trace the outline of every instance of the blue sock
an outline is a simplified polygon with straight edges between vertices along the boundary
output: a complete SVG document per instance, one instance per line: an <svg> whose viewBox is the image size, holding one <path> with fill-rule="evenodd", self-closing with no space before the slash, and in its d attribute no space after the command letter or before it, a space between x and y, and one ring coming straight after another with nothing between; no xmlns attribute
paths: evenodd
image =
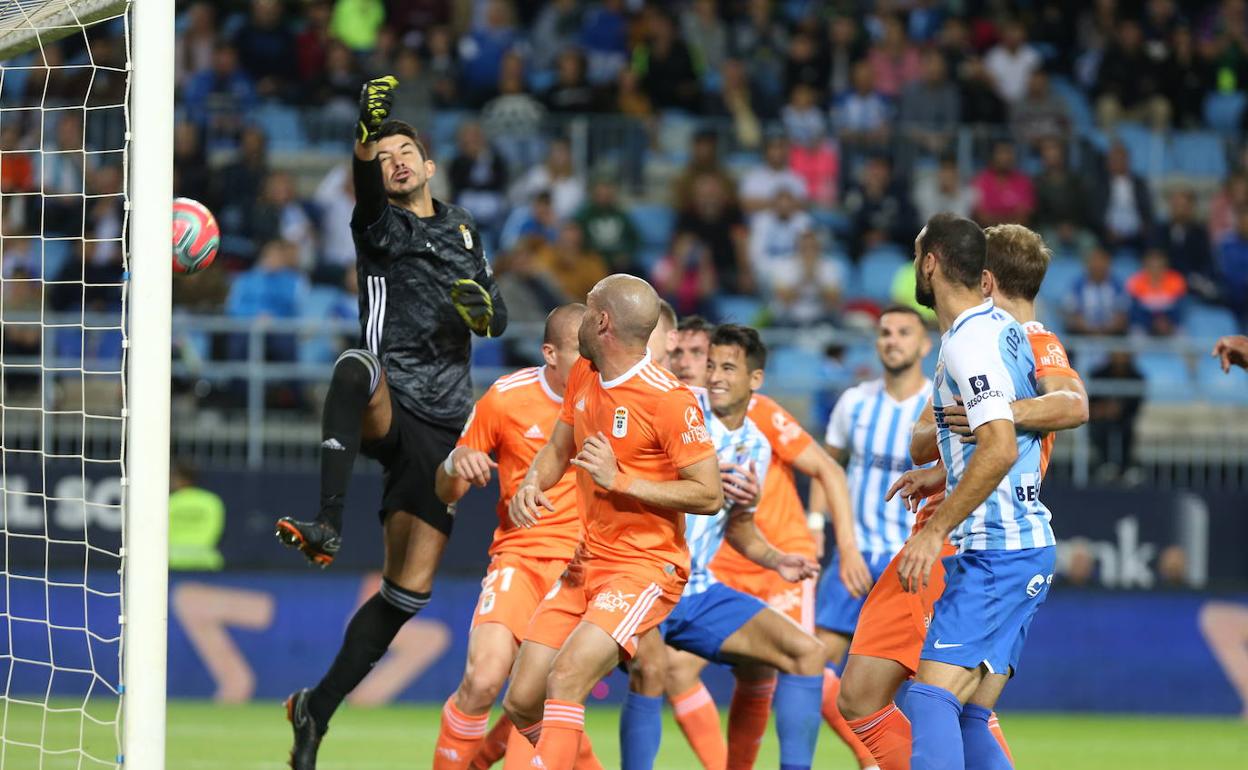
<svg viewBox="0 0 1248 770"><path fill-rule="evenodd" d="M823 676L801 676L781 673L778 677L773 704L773 708L780 747L780 770L809 770L813 762L816 743L822 719L821 713L823 681Z"/></svg>
<svg viewBox="0 0 1248 770"><path fill-rule="evenodd" d="M963 708L960 719L961 730L965 757L965 770L1012 770L1014 767L987 725L992 712L984 707L967 703Z"/></svg>
<svg viewBox="0 0 1248 770"><path fill-rule="evenodd" d="M652 770L660 747L662 728L662 713L663 697L650 697L629 691L621 713L619 731L622 770Z"/></svg>
<svg viewBox="0 0 1248 770"><path fill-rule="evenodd" d="M913 741L911 770L963 770L965 760L959 719L962 708L961 704L951 692L942 688L922 683L915 683L910 688L907 699L911 715Z"/></svg>

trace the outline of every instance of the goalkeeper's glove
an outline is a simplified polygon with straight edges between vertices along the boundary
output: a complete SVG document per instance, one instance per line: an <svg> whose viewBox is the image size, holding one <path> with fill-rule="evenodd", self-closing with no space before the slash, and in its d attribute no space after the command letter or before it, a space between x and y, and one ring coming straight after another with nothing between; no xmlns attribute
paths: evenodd
<svg viewBox="0 0 1248 770"><path fill-rule="evenodd" d="M393 103L393 89L399 84L395 77L388 75L383 77L373 79L365 83L361 89L359 105L359 121L357 125L357 138L360 143L373 142L381 125L388 117Z"/></svg>
<svg viewBox="0 0 1248 770"><path fill-rule="evenodd" d="M487 290L475 281L470 279L461 279L456 281L451 290L451 298L456 310L466 325L478 336L491 336L491 324L494 313L492 298Z"/></svg>

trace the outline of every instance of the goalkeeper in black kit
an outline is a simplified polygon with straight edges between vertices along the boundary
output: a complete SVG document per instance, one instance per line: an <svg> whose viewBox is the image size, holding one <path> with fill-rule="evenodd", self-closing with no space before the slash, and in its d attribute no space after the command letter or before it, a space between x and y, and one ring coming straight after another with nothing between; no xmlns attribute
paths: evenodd
<svg viewBox="0 0 1248 770"><path fill-rule="evenodd" d="M339 653L319 685L295 693L287 700L287 713L295 732L290 765L297 770L313 770L319 745L335 709L369 672L406 621L429 603L434 575L452 528L453 513L434 490L435 471L454 447L473 404L470 376L471 336L499 336L505 329L507 316L471 215L464 209L432 198L427 183L437 169L411 125L388 117L395 78L385 76L363 85L353 165L356 204L351 223L357 255L361 333L360 347L345 351L336 361L324 407L321 455L320 511L312 522L283 517L276 525L278 539L321 567L329 566L339 549L344 497L357 453L379 460L385 472L381 512L385 551L382 588L353 615Z"/></svg>

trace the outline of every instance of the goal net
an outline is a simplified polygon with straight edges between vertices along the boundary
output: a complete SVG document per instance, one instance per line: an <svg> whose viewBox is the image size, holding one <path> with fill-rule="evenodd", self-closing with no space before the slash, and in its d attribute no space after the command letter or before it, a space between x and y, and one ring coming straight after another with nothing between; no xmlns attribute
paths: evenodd
<svg viewBox="0 0 1248 770"><path fill-rule="evenodd" d="M159 229L137 216L134 180L143 176L135 161L134 8L173 0L3 0L0 4L0 490L0 579L0 768L157 767L128 760L130 699L139 669L131 658L136 631L152 636L151 618L164 614L164 555L146 547L136 562L134 533L150 526L161 539L168 510L157 508L167 488L167 400L164 437L136 436L142 393L135 390L137 353L160 346L136 338L141 319L133 309L142 289L133 277L148 269L134 258ZM164 694L163 625L148 660ZM168 281L170 199L165 189L163 257ZM141 609L131 606L137 577L151 585ZM163 756L163 702L151 726ZM148 491L140 510L134 468ZM163 327L165 360L169 350L167 321ZM160 291L143 300L161 303Z"/></svg>

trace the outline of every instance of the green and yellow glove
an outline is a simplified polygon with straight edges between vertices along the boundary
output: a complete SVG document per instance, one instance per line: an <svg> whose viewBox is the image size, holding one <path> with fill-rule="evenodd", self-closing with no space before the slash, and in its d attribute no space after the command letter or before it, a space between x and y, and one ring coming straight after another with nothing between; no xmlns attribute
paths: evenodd
<svg viewBox="0 0 1248 770"><path fill-rule="evenodd" d="M393 90L399 83L394 76L387 75L367 82L361 87L359 119L357 126L357 138L360 143L375 141L377 133L381 125L389 116L393 100Z"/></svg>
<svg viewBox="0 0 1248 770"><path fill-rule="evenodd" d="M461 279L456 281L451 290L451 298L456 310L466 325L477 335L486 337L491 336L491 324L494 313L492 298L487 290L475 281L470 279Z"/></svg>

